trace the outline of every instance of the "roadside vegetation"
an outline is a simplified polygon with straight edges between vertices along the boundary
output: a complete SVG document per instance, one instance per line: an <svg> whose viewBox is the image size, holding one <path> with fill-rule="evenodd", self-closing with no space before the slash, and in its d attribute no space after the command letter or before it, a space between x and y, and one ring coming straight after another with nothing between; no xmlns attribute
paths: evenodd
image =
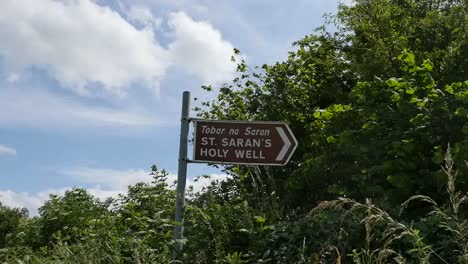
<svg viewBox="0 0 468 264"><path fill-rule="evenodd" d="M351 6L341 5L337 13L327 15L327 24L294 43L295 48L284 61L258 67L247 65L235 49L233 59L237 64L238 78L219 87L204 86L205 91L217 93L217 100L202 103L195 109L200 117L211 119L236 120L280 120L289 123L300 144L289 164L283 167L263 167L229 166L223 167L229 178L222 182L215 181L201 192L188 191L185 223L184 246L177 263L435 263L468 263L468 0L356 0ZM149 178L152 182L128 186L128 192L117 198L99 201L84 189L76 188L68 191L62 196L52 196L39 210L39 216L29 218L27 210L0 205L0 263L170 263L173 240L175 193L166 184L167 173L153 165Z"/></svg>

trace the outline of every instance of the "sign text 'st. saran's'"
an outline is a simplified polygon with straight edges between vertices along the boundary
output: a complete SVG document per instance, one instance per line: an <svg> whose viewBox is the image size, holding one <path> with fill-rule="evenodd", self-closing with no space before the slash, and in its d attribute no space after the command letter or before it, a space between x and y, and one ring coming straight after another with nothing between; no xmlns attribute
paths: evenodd
<svg viewBox="0 0 468 264"><path fill-rule="evenodd" d="M200 161L217 163L271 165L283 165L287 163L297 145L296 140L285 122L268 122L214 121L204 120L195 122L195 134L194 161Z"/></svg>

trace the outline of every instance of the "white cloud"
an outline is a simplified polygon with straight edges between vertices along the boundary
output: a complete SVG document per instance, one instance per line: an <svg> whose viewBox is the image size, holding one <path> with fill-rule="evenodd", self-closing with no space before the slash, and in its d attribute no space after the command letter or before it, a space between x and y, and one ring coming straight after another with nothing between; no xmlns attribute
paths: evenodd
<svg viewBox="0 0 468 264"><path fill-rule="evenodd" d="M21 192L15 192L11 190L0 190L0 202L3 204L12 208L24 208L28 209L30 216L37 216L39 207L41 207L49 198L51 194L56 195L63 195L67 190L71 190L71 187L65 187L67 188L55 189L48 189L48 190L35 193ZM116 197L122 192L110 190L104 190L97 186L98 187L86 189L87 191L95 197L101 200L111 197Z"/></svg>
<svg viewBox="0 0 468 264"><path fill-rule="evenodd" d="M191 186L193 187L193 191L194 193L203 191L203 188L208 187L211 183L213 181L221 181L225 180L230 177L229 176L225 174L211 174L206 176L209 176L207 177L202 177L204 176L199 177L195 180L196 179L191 179L187 181L187 186Z"/></svg>
<svg viewBox="0 0 468 264"><path fill-rule="evenodd" d="M85 167L77 167L71 169L63 170L58 172L64 175L73 177L73 178L81 183L92 184L101 188L116 191L125 192L128 186L141 182L149 183L154 179L150 176L150 172L142 169L134 169L120 170ZM223 180L229 177L225 174L211 174L209 178L202 177L196 181L193 179L188 178L186 185L188 186L192 186L195 192L200 191L211 183L212 180ZM166 180L168 186L172 186L177 179L177 174L169 173Z"/></svg>
<svg viewBox="0 0 468 264"><path fill-rule="evenodd" d="M101 169L85 167L78 167L80 168L75 168L61 171L61 173L67 176L70 176L83 183L92 184L96 184L104 187L110 189L116 190L125 191L129 185L134 184L138 182L150 182L152 179L148 172L144 170L140 169L131 169L122 171L109 169Z"/></svg>
<svg viewBox="0 0 468 264"><path fill-rule="evenodd" d="M149 85L156 83L163 76L168 65L166 51L157 44L152 30L144 29L138 30L131 25L116 12L107 7L103 7L90 0L59 1L51 0L30 1L24 0L3 0L0 12L0 35L7 36L0 43L0 55L6 58L9 64L22 68L30 66L39 66L47 69L49 74L61 82L63 86L70 87L80 93L88 94L87 85L97 83L102 84L104 89L117 93L123 93L126 86L135 81L141 81Z"/></svg>
<svg viewBox="0 0 468 264"><path fill-rule="evenodd" d="M130 127L134 128L143 127L150 127L162 124L156 118L136 109L120 109L109 107L100 107L81 104L75 101L66 99L44 91L28 89L6 89L0 89L0 125L23 125L37 127L55 128L58 127L70 127L74 128L79 127Z"/></svg>
<svg viewBox="0 0 468 264"><path fill-rule="evenodd" d="M221 34L207 22L195 22L183 12L170 14L168 22L174 31L175 38L169 49L165 49L157 42L154 32L156 25L161 24L161 19L155 19L149 9L140 6L130 7L127 13L127 20L140 22L144 26L138 29L123 18L120 14L108 7L102 6L91 0L39 0L35 1L19 0L3 0L0 12L0 35L5 36L0 43L0 56L4 58L8 66L16 71L28 69L32 66L44 69L63 86L69 88L82 95L91 95L96 87L115 94L124 95L129 86L136 82L143 83L146 87L158 88L159 82L165 76L166 70L174 64L205 80L218 80L227 78L234 68L229 59L232 52L232 44L222 39Z"/></svg>
<svg viewBox="0 0 468 264"><path fill-rule="evenodd" d="M17 153L15 149L4 145L0 145L0 155L11 155L15 156Z"/></svg>
<svg viewBox="0 0 468 264"><path fill-rule="evenodd" d="M49 194L63 194L66 189L57 189L55 190L51 189L46 191L40 192L33 194L25 192L15 192L11 190L0 190L0 202L5 205L15 208L27 208L31 216L37 215L37 209L49 198Z"/></svg>
<svg viewBox="0 0 468 264"><path fill-rule="evenodd" d="M20 78L20 75L16 73L11 73L7 76L6 81L9 83L13 83L17 82Z"/></svg>
<svg viewBox="0 0 468 264"><path fill-rule="evenodd" d="M173 91L167 91L158 98L140 100L138 91L128 93L129 88L144 87L159 94L159 82L164 79L171 66L175 75L184 71L207 82L227 81L232 79L235 65L230 61L233 45L222 38L222 34L208 22L197 22L183 12L161 14L159 18L143 5L131 5L123 10L123 15L92 0L3 0L0 9L0 35L5 36L0 43L0 58L5 86L10 88L0 89L0 125L26 126L42 128L119 127L146 128L168 123L173 124L173 102L166 99L173 96ZM81 96L59 94L53 84L45 92L31 83L37 79L56 79L61 86ZM172 41L165 49L156 39L163 17L169 26L169 32L164 32ZM107 101L112 106L96 106L96 98ZM146 106L155 103L150 109Z"/></svg>
<svg viewBox="0 0 468 264"><path fill-rule="evenodd" d="M230 80L235 72L235 65L230 59L233 54L233 45L223 39L220 31L216 30L212 25L207 22L201 21L194 21L189 16L182 12L171 13L169 17L169 26L175 31L175 41L169 45L169 50L175 65L200 78L205 82L217 82Z"/></svg>
<svg viewBox="0 0 468 264"><path fill-rule="evenodd" d="M117 170L111 169L102 169L86 167L80 167L61 171L61 174L72 177L82 184L87 184L93 187L86 189L89 193L101 200L111 197L116 197L120 194L126 193L128 185L132 185L141 182L149 183L152 179L148 171L140 169ZM62 195L72 187L67 187L58 189L50 189L36 193L22 192L17 192L10 190L0 190L0 202L5 205L18 208L26 208L30 211L30 216L34 216L38 215L38 208L44 204L49 198L49 194ZM212 180L225 180L228 176L224 174L213 174L208 178L201 177L197 182L192 179L187 179L186 187L193 186L194 192L202 191L204 187L209 186ZM169 186L173 188L173 182L177 179L177 175L173 174L169 174L166 181Z"/></svg>
<svg viewBox="0 0 468 264"><path fill-rule="evenodd" d="M340 0L339 3L349 6L354 6L355 4L355 0Z"/></svg>

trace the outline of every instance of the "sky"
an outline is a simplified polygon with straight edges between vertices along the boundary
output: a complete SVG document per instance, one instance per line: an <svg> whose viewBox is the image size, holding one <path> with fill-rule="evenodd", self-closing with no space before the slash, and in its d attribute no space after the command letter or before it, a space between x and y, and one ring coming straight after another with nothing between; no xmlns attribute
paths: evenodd
<svg viewBox="0 0 468 264"><path fill-rule="evenodd" d="M11 207L26 207L33 216L51 193L60 194L73 187L85 187L98 198L112 197L125 191L128 185L143 181L150 181L149 168L154 164L170 173L169 181L176 180L179 140L181 99L183 91L190 91L193 98L204 100L215 98L200 88L206 84L218 85L230 81L235 75L235 64L230 60L234 48L238 48L249 65L273 64L286 58L293 42L309 34L324 21L323 14L337 11L338 0L298 0L294 1L266 0L33 0L1 0L0 8L0 202ZM218 180L225 177L221 171L202 164L188 164L188 184L199 190L207 181L193 182L194 177L206 174ZM192 106L197 106L198 101L192 101Z"/></svg>

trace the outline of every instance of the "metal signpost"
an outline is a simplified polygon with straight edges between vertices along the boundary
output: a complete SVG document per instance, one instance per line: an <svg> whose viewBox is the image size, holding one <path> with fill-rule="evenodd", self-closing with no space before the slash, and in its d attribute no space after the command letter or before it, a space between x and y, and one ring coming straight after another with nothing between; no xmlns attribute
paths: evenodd
<svg viewBox="0 0 468 264"><path fill-rule="evenodd" d="M174 244L172 257L175 261L182 248L180 241L183 237L183 226L185 202L185 189L186 183L187 163L209 163L276 166L282 166L286 165L297 147L298 143L289 127L285 122L255 121L226 121L191 119L189 112L190 92L185 91L183 95L179 157L176 205L176 213L175 220L178 224L174 228ZM187 155L189 124L192 120L195 125L194 135L193 160L188 160Z"/></svg>
<svg viewBox="0 0 468 264"><path fill-rule="evenodd" d="M178 223L174 228L174 243L172 255L173 260L177 259L177 256L183 247L179 240L183 238L183 226L185 203L185 189L186 185L187 163L187 156L188 140L190 107L190 92L186 91L183 94L183 100L182 107L180 139L179 150L178 171L178 175L176 193L177 191L176 200L176 207L175 222Z"/></svg>

